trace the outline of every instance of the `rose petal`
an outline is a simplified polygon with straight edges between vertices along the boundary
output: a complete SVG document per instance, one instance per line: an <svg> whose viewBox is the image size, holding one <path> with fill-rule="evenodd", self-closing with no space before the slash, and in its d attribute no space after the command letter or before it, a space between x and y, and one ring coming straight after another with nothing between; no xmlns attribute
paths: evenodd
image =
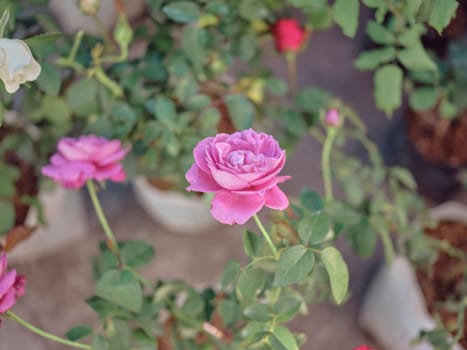
<svg viewBox="0 0 467 350"><path fill-rule="evenodd" d="M187 181L191 185L186 188L188 191L209 192L214 192L222 189L214 180L211 175L205 172L198 167L197 164L193 164L186 174L185 177Z"/></svg>
<svg viewBox="0 0 467 350"><path fill-rule="evenodd" d="M226 191L220 191L215 194L212 203L211 212L215 219L222 223L231 225L234 224L243 224L247 221L254 215L260 211L265 202L264 197L258 194L242 195Z"/></svg>
<svg viewBox="0 0 467 350"><path fill-rule="evenodd" d="M228 172L217 169L215 166L210 165L210 172L215 182L221 187L228 190L239 190L249 188L250 184L239 176Z"/></svg>
<svg viewBox="0 0 467 350"><path fill-rule="evenodd" d="M282 210L286 209L288 207L289 203L287 196L284 193L278 186L276 186L271 189L267 190L265 194L265 205L271 209Z"/></svg>
<svg viewBox="0 0 467 350"><path fill-rule="evenodd" d="M74 144L74 140L69 138L65 138L60 140L57 146L58 149L62 156L63 156L69 160L86 160L89 158L89 154L84 150L78 147Z"/></svg>
<svg viewBox="0 0 467 350"><path fill-rule="evenodd" d="M0 297L0 314L2 314L6 312L12 308L16 302L16 293L14 289L10 289L3 297Z"/></svg>
<svg viewBox="0 0 467 350"><path fill-rule="evenodd" d="M200 141L195 147L193 151L193 154L195 161L199 168L206 172L209 171L207 162L206 157L206 149L209 143L212 141L213 137L209 137Z"/></svg>
<svg viewBox="0 0 467 350"><path fill-rule="evenodd" d="M0 280L0 299L5 294L9 291L8 290L12 288L15 282L16 278L17 275L15 270L11 270L3 276Z"/></svg>

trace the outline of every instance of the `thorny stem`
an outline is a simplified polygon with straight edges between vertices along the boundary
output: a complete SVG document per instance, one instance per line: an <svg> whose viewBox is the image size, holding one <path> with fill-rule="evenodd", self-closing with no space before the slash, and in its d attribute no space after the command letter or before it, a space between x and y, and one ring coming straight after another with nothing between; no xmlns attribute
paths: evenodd
<svg viewBox="0 0 467 350"><path fill-rule="evenodd" d="M9 310L5 315L27 329L40 336L55 342L76 348L88 350L92 350L92 346L69 340L53 335L34 326L29 323L14 313Z"/></svg>
<svg viewBox="0 0 467 350"><path fill-rule="evenodd" d="M266 241L270 247L276 260L278 259L278 254L277 250L270 237L268 233L264 227L258 216L255 213L254 218L254 219L259 229L264 237Z"/></svg>

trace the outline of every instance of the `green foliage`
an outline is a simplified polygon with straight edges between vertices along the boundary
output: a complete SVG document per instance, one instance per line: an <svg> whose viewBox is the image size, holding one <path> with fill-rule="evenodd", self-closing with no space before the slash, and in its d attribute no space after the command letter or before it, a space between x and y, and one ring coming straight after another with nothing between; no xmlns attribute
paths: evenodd
<svg viewBox="0 0 467 350"><path fill-rule="evenodd" d="M358 0L337 0L334 5L333 12L334 10L334 18L336 22L342 29L345 35L352 37L354 37L358 26L359 12L359 4Z"/></svg>
<svg viewBox="0 0 467 350"><path fill-rule="evenodd" d="M398 66L391 64L387 64L377 70L374 76L374 93L377 107L383 110L388 116L401 105L402 97L402 91L403 75L402 71Z"/></svg>
<svg viewBox="0 0 467 350"><path fill-rule="evenodd" d="M333 247L326 247L321 253L320 258L329 276L331 286L332 294L335 300L338 304L342 303L347 293L349 281L349 272L346 264L341 255L339 251Z"/></svg>

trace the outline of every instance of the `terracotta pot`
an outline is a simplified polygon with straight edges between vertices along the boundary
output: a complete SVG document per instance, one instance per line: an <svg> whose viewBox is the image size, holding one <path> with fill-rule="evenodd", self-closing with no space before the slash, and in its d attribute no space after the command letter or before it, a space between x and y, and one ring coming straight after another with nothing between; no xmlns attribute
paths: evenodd
<svg viewBox="0 0 467 350"><path fill-rule="evenodd" d="M386 350L431 350L435 349L428 343L423 343L411 347L411 341L416 338L421 330L428 330L436 328L436 323L427 310L427 306L415 272L407 258L398 255L391 265L382 267L373 280L365 296L359 316L359 322L362 328L366 331ZM440 220L454 220L467 223L467 206L454 202L448 202L431 210L430 215L434 218ZM457 344L452 350L463 350L461 346Z"/></svg>
<svg viewBox="0 0 467 350"><path fill-rule="evenodd" d="M467 111L460 116L454 119L447 119L440 117L436 109L422 112L409 111L407 117L407 131L409 140L412 142L419 154L429 162L452 168L457 168L467 166Z"/></svg>
<svg viewBox="0 0 467 350"><path fill-rule="evenodd" d="M153 185L144 177L137 177L133 182L133 186L135 193L137 199L146 212L154 221L172 232L183 234L196 234L208 232L220 224L212 218L210 211L210 206L206 198L199 196L187 196L179 191L163 190L157 188Z"/></svg>

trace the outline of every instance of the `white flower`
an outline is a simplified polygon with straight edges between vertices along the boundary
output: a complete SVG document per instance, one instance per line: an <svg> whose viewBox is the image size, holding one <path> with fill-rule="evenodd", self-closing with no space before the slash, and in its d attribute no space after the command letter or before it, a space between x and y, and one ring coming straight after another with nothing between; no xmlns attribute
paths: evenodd
<svg viewBox="0 0 467 350"><path fill-rule="evenodd" d="M19 89L20 85L27 81L33 81L37 79L41 71L41 67L33 57L30 49L25 42L15 39L0 38L0 78L4 83L7 92L12 93L16 92Z"/></svg>

